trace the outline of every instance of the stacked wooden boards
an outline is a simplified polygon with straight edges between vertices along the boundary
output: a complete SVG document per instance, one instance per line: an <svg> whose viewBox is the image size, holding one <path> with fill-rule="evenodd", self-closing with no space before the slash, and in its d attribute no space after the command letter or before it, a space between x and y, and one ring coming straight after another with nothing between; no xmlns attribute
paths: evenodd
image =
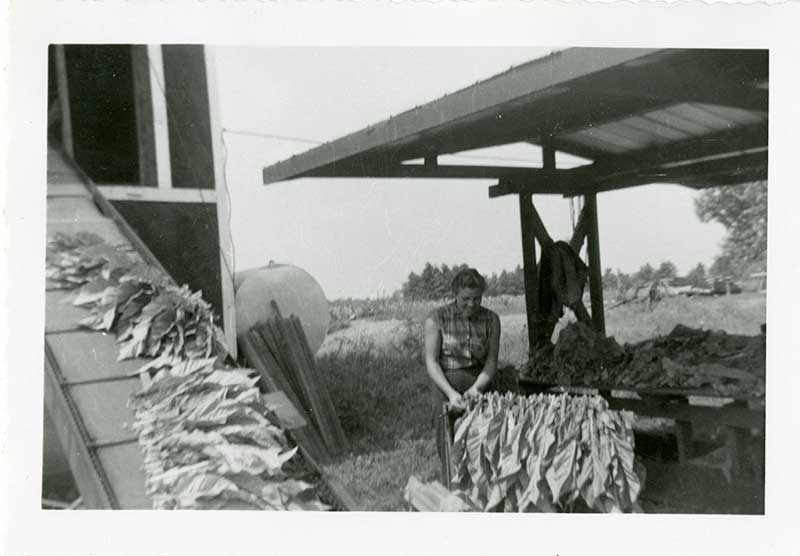
<svg viewBox="0 0 800 556"><path fill-rule="evenodd" d="M252 327L249 332L239 339L240 346L249 364L260 372L263 382L269 391L283 391L309 424L308 428L292 431L297 442L316 462L325 462L347 451L348 443L327 388L318 375L313 355L310 351L302 325L296 316L283 317L277 304L273 301L274 318Z"/></svg>

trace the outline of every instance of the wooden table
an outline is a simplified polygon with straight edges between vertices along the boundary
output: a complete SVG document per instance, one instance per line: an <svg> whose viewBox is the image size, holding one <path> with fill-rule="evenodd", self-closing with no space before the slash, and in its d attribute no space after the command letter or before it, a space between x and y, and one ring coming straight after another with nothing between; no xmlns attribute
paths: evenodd
<svg viewBox="0 0 800 556"><path fill-rule="evenodd" d="M684 464L689 458L694 425L710 425L723 427L725 431L725 442L731 462L731 476L742 477L746 469L746 441L752 430L764 431L765 421L764 398L744 395L726 396L708 389L633 388L604 385L563 385L541 382L520 376L519 383L521 392L527 395L550 391L557 389L568 392L584 392L590 390L604 397L612 409L627 410L642 416L674 419L679 461ZM698 404L698 398L717 401L711 404Z"/></svg>

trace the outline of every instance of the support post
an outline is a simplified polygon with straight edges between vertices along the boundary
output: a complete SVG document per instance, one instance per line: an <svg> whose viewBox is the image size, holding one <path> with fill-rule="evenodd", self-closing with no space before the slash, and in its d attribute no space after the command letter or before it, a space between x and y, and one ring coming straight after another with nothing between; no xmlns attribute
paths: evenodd
<svg viewBox="0 0 800 556"><path fill-rule="evenodd" d="M56 74L58 94L62 114L61 133L62 146L69 157L74 158L74 152L71 121L71 115L65 51L63 45L55 45L55 56Z"/></svg>
<svg viewBox="0 0 800 556"><path fill-rule="evenodd" d="M529 354L537 343L537 320L539 311L538 306L538 279L536 259L536 240L535 233L532 223L533 218L532 214L533 210L532 198L531 194L520 194L519 199L521 230L523 262L523 270L529 346Z"/></svg>
<svg viewBox="0 0 800 556"><path fill-rule="evenodd" d="M587 238L587 243L591 304L592 320L596 331L605 335L604 306L602 284L599 239L599 233L596 194L586 194L584 198L584 205L589 222Z"/></svg>

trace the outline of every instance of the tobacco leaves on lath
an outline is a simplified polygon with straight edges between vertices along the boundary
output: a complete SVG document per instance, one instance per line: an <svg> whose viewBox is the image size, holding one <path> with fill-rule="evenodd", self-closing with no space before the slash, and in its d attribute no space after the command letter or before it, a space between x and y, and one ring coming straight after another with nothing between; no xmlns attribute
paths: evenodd
<svg viewBox="0 0 800 556"><path fill-rule="evenodd" d="M644 468L634 459L634 442L629 413L609 410L606 401L599 397L556 395L539 395L527 397L511 394L502 395L491 393L472 400L465 414L457 421L452 454L452 489L483 511L524 512L552 512L575 511L625 512L638 510L637 499L644 482Z"/></svg>
<svg viewBox="0 0 800 556"><path fill-rule="evenodd" d="M318 498L310 484L293 475L291 462L298 448L291 448L283 430L270 421L271 410L260 393L254 371L227 366L227 354L222 333L215 324L211 306L186 287L179 288L128 249L109 245L96 235L84 234L70 235L57 234L47 245L47 277L53 283L66 288L79 288L70 301L91 311L91 315L80 323L90 329L116 333L120 347L119 360L140 357L155 358L133 373L141 377L143 388L130 402L135 415L133 426L144 454L147 489L155 508L315 510L328 509Z"/></svg>

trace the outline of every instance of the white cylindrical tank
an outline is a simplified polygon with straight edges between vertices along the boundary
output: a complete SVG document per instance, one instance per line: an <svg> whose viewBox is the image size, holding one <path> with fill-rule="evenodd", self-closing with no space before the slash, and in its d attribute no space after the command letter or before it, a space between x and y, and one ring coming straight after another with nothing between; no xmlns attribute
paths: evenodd
<svg viewBox="0 0 800 556"><path fill-rule="evenodd" d="M254 325L272 318L275 314L270 303L275 300L283 316L296 315L302 324L312 353L316 353L322 344L326 335L330 320L329 306L323 291L314 278L304 270L294 265L271 263L265 266L236 273L234 280L237 336L242 336Z"/></svg>

